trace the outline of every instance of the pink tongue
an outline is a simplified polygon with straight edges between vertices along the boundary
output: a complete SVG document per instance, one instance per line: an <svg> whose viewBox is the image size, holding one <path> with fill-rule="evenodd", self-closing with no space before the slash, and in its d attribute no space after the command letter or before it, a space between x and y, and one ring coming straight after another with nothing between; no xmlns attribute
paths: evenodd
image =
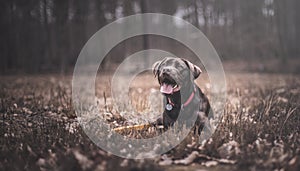
<svg viewBox="0 0 300 171"><path fill-rule="evenodd" d="M173 87L170 85L164 83L161 85L160 92L162 93L169 94L173 93Z"/></svg>

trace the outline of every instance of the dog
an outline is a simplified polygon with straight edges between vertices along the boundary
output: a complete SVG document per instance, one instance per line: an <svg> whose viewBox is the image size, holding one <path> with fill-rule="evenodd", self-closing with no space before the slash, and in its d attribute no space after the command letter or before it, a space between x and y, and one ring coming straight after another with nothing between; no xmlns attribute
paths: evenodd
<svg viewBox="0 0 300 171"><path fill-rule="evenodd" d="M200 68L189 61L182 58L166 57L162 61L158 61L153 64L152 69L154 76L157 77L158 81L160 85L160 92L165 96L164 100L164 104L165 108L162 117L158 118L154 123L155 126L162 125L166 129L173 125L177 121L180 126L186 124L186 126L194 128L194 133L198 133L200 135L201 132L207 119L212 117L210 113L211 107L207 97L195 83L194 80L197 79L202 72ZM181 117L179 120L179 113Z"/></svg>

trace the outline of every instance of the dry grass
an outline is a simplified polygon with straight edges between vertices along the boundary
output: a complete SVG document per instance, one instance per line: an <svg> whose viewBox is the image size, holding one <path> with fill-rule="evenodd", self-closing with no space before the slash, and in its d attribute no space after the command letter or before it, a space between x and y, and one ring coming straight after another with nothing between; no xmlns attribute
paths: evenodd
<svg viewBox="0 0 300 171"><path fill-rule="evenodd" d="M0 112L1 116L0 123L0 150L0 170L30 170L44 169L73 170L77 169L82 170L114 170L118 169L129 170L136 169L157 170L161 169L159 165L174 164L193 159L190 163L203 164L207 170L213 169L205 166L211 164L221 166L225 163L236 163L229 168L234 169L273 170L275 169L294 170L299 169L300 141L300 111L299 107L300 101L300 81L299 76L292 75L266 74L241 74L233 73L227 75L227 101L223 116L213 136L207 142L190 146L192 139L187 139L184 143L156 160L137 161L133 160L125 160L103 151L90 141L79 126L71 104L71 77L45 76L15 77L17 76L2 77L0 85ZM153 121L161 112L161 97L157 91L158 87L157 83L153 76L146 73L136 78L130 86L129 97L124 103L132 105L129 109L127 104L122 107L116 106L115 101L111 99L110 83L111 75L102 76L97 79L96 92L98 99L98 104L101 110L98 114L105 118L113 127ZM210 88L207 76L203 75L197 82L204 91L210 96ZM141 138L149 136L149 130L133 132L125 135ZM194 159L190 156L196 152ZM217 163L208 163L213 160Z"/></svg>

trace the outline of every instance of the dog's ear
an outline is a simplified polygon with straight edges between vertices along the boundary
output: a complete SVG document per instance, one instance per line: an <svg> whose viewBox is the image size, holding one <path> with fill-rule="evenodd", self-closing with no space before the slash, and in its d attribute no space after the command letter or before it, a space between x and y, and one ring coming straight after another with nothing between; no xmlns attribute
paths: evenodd
<svg viewBox="0 0 300 171"><path fill-rule="evenodd" d="M194 78L195 79L199 77L199 76L202 72L202 70L200 68L189 61L185 59L181 58L188 67L192 73Z"/></svg>
<svg viewBox="0 0 300 171"><path fill-rule="evenodd" d="M161 61L159 61L155 62L152 66L152 71L155 77L157 76L159 71L159 67L161 63Z"/></svg>

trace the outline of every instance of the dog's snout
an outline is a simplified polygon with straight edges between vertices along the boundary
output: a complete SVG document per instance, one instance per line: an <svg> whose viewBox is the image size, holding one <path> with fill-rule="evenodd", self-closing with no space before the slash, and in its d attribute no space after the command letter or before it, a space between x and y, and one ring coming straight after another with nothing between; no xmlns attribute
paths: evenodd
<svg viewBox="0 0 300 171"><path fill-rule="evenodd" d="M160 76L162 77L160 78L165 78L169 76L170 75L165 72L162 72Z"/></svg>

